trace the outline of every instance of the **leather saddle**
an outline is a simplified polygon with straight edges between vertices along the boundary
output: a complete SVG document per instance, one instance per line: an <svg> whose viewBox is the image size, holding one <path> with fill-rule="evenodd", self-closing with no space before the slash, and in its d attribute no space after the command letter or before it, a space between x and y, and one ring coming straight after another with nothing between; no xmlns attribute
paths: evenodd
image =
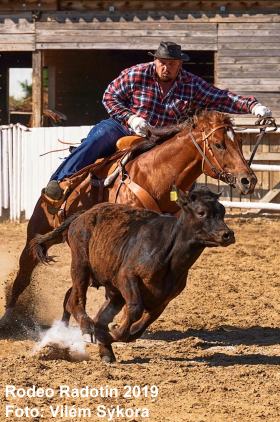
<svg viewBox="0 0 280 422"><path fill-rule="evenodd" d="M90 165L82 169L70 177L60 182L59 184L63 192L62 198L58 200L54 200L46 195L43 190L41 195L42 199L48 206L49 211L54 215L58 211L74 189L83 182L85 182L90 177L90 173L94 173L94 170L97 170L111 162L112 160L112 164L109 169L107 178L102 182L104 186L109 186L115 179L118 175L119 171L119 162L125 165L129 161L130 157L125 151L128 151L133 147L143 141L144 138L136 135L132 135L119 138L116 144L116 152L111 157L105 158L100 158ZM93 180L93 185L98 187L100 182L97 178L96 180Z"/></svg>

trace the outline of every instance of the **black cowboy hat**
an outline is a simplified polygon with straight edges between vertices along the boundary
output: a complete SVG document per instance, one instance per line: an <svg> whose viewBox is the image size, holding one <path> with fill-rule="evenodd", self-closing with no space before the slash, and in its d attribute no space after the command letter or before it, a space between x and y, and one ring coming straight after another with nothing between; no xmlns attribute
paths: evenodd
<svg viewBox="0 0 280 422"><path fill-rule="evenodd" d="M150 55L154 57L154 58L158 58L176 60L189 61L190 57L186 54L181 52L181 46L173 42L167 42L161 41L159 46L155 53L149 52L147 53Z"/></svg>

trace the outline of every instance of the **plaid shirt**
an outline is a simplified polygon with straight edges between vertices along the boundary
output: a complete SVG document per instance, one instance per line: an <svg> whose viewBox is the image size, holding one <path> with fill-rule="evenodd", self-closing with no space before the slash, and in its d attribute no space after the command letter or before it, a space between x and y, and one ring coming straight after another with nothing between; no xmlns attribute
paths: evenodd
<svg viewBox="0 0 280 422"><path fill-rule="evenodd" d="M127 121L130 116L134 114L144 118L150 125L158 127L166 126L177 123L193 113L198 109L204 108L230 113L238 113L243 114L250 113L251 108L257 101L255 97L243 97L226 90L219 89L203 80L199 77L190 73L183 69L179 73L175 82L164 98L160 87L156 77L155 66L152 62L137 65L124 70L119 76L109 84L104 94L103 103L109 115L127 127Z"/></svg>

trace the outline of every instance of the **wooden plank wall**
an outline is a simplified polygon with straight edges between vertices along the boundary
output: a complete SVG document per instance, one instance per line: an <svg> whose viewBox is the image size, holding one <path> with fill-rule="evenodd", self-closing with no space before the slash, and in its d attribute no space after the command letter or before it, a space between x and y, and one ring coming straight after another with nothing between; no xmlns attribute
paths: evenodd
<svg viewBox="0 0 280 422"><path fill-rule="evenodd" d="M31 13L26 12L20 15L14 14L9 14L9 16L0 16L0 51L31 51L35 50L35 24L32 19Z"/></svg>
<svg viewBox="0 0 280 422"><path fill-rule="evenodd" d="M36 23L36 49L73 49L77 48L86 49L113 49L117 48L126 50L135 49L143 50L148 49L156 49L162 39L176 42L182 45L182 48L189 50L202 50L215 51L217 48L217 29L216 24L208 23L194 23L162 21L163 22L145 21L122 21L117 23L113 21L101 22L72 22L68 20L64 24L54 21Z"/></svg>
<svg viewBox="0 0 280 422"><path fill-rule="evenodd" d="M0 11L8 12L15 11L24 11L45 10L57 10L58 8L58 1L56 0L4 0L0 0Z"/></svg>
<svg viewBox="0 0 280 422"><path fill-rule="evenodd" d="M227 1L219 0L184 0L132 0L101 0L97 1L91 0L0 0L0 11L53 10L51 11L74 10L84 11L95 10L108 10L112 6L117 10L125 11L130 10L181 10L196 11L200 12L202 10L209 12L215 12L220 11L221 6L226 8L226 12L233 12L243 10L248 10L257 9L263 11L275 10L280 2L276 0L257 1L253 0L240 1L236 0Z"/></svg>
<svg viewBox="0 0 280 422"><path fill-rule="evenodd" d="M245 9L249 10L253 8L258 8L262 10L270 10L276 7L279 2L267 0L263 1L239 1L235 0L231 1L214 0L205 0L201 1L197 0L171 0L113 0L115 1L109 0L95 1L89 0L58 0L59 10L108 10L113 4L116 10L182 10L199 11L203 10L212 12L219 10L221 6L226 6L227 10L234 11Z"/></svg>
<svg viewBox="0 0 280 422"><path fill-rule="evenodd" d="M280 118L280 22L249 23L227 22L229 23L219 23L218 28L218 50L216 60L216 70L215 77L216 83L219 87L228 89L241 94L248 95L254 94L260 102L269 106L273 111L275 117Z"/></svg>

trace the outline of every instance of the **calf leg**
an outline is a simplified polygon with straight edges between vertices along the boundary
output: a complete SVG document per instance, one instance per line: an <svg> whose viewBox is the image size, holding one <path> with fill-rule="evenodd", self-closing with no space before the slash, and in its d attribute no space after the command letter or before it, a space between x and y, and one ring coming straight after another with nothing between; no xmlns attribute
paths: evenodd
<svg viewBox="0 0 280 422"><path fill-rule="evenodd" d="M108 293L106 300L98 312L94 319L95 331L96 338L99 344L99 354L102 361L106 363L110 363L116 360L112 347L111 343L114 341L112 337L109 332L108 325L120 311L124 305L124 301L122 297L118 294L114 294Z"/></svg>
<svg viewBox="0 0 280 422"><path fill-rule="evenodd" d="M125 308L125 312L124 317L120 325L115 328L111 328L110 332L115 341L126 341L129 336L131 324L139 319L143 313L144 307L138 283L139 280L135 277L130 277L122 282L119 288L122 295L126 303Z"/></svg>
<svg viewBox="0 0 280 422"><path fill-rule="evenodd" d="M65 324L67 326L69 325L70 317L71 317L71 313L67 311L66 307L67 305L68 300L71 294L72 288L72 287L68 289L65 295L63 305L63 311L62 320Z"/></svg>
<svg viewBox="0 0 280 422"><path fill-rule="evenodd" d="M168 305L163 305L151 311L145 311L140 319L131 325L130 330L129 336L127 340L128 342L133 341L140 337L142 335L149 325L153 323L162 313L166 307Z"/></svg>
<svg viewBox="0 0 280 422"><path fill-rule="evenodd" d="M82 263L77 259L73 260L72 259L71 272L73 283L72 289L71 289L68 300L66 300L65 307L64 315L68 316L68 314L71 314L79 324L83 334L89 334L93 343L94 341L94 325L92 320L87 314L85 309L86 301L86 295L89 284L90 278L90 270L87 264ZM69 289L67 294L69 293Z"/></svg>

